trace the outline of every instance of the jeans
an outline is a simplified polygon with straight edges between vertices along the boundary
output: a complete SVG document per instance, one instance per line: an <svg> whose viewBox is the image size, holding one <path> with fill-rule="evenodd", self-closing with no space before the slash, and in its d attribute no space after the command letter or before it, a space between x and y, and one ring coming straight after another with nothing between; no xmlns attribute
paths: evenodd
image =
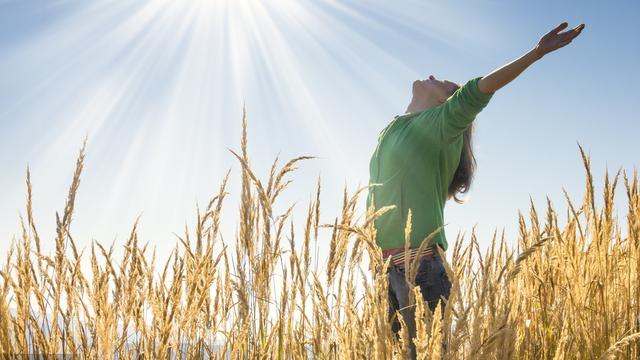
<svg viewBox="0 0 640 360"><path fill-rule="evenodd" d="M404 266L396 266L391 264L387 273L388 278L389 300L389 318L392 323L392 330L397 336L400 329L400 323L396 317L396 310L399 310L402 317L406 324L410 339L413 339L416 335L415 318L415 305L408 307L409 301L409 297L413 295L406 283ZM423 298L427 303L431 311L434 311L441 296L448 300L451 288L451 283L447 275L442 261L438 255L423 257L420 261L415 280L415 285L420 287ZM415 347L412 340L410 340L411 345L412 358L415 358Z"/></svg>

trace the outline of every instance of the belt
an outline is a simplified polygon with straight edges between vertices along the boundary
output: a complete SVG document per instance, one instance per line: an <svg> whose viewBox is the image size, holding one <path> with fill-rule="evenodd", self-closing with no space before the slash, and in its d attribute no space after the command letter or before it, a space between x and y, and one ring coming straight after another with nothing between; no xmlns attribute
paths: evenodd
<svg viewBox="0 0 640 360"><path fill-rule="evenodd" d="M405 253L404 248L397 248L391 249L383 250L382 254L383 258L383 261L386 261L391 256L391 263L397 266L403 266L405 259ZM419 248L413 248L409 249L409 262L416 258L429 257L437 254L436 245L426 247L419 255L418 252Z"/></svg>

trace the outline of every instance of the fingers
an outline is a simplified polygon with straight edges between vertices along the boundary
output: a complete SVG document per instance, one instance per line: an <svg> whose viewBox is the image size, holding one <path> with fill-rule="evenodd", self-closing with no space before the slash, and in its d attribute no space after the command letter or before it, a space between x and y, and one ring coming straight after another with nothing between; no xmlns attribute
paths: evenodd
<svg viewBox="0 0 640 360"><path fill-rule="evenodd" d="M566 35L561 41L560 43L561 47L566 45L570 43L575 38L580 34L580 30L578 30L576 31L575 29L571 31L561 35Z"/></svg>
<svg viewBox="0 0 640 360"><path fill-rule="evenodd" d="M549 34L556 34L560 31L568 26L568 24L567 22L563 22L555 28L550 31Z"/></svg>
<svg viewBox="0 0 640 360"><path fill-rule="evenodd" d="M569 34L576 35L576 36L584 29L585 25L586 24L582 23L577 26L571 30L564 33L562 34ZM548 34L557 34L568 26L568 22L563 22L549 32Z"/></svg>
<svg viewBox="0 0 640 360"><path fill-rule="evenodd" d="M584 28L584 24L581 24L568 31L566 31L562 33L551 35L548 36L557 38L560 42L564 42L569 41L573 39L579 35Z"/></svg>
<svg viewBox="0 0 640 360"><path fill-rule="evenodd" d="M582 31L584 29L585 25L583 22L582 24L580 24L573 29L573 30L578 32L578 33Z"/></svg>
<svg viewBox="0 0 640 360"><path fill-rule="evenodd" d="M565 35L563 36L569 39L572 39L578 36L584 28L584 24L580 24L571 30L566 32L560 35Z"/></svg>
<svg viewBox="0 0 640 360"><path fill-rule="evenodd" d="M567 32L570 33L575 36L579 35L582 30L583 30L585 26L584 24L580 24L574 28L570 31Z"/></svg>

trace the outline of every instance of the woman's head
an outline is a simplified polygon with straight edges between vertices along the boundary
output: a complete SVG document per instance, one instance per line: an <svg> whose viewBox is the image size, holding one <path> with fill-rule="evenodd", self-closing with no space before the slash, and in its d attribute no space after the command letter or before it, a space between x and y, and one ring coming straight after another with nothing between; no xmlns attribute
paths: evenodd
<svg viewBox="0 0 640 360"><path fill-rule="evenodd" d="M412 108L411 112L422 110L428 108L437 106L445 102L459 87L459 85L453 82L446 80L438 80L431 74L427 79L414 81L412 91L412 100L409 107Z"/></svg>

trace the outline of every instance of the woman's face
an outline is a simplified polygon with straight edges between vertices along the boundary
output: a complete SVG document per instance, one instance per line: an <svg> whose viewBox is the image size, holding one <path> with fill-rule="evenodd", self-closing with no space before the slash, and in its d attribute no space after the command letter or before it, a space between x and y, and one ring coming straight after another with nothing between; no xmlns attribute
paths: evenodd
<svg viewBox="0 0 640 360"><path fill-rule="evenodd" d="M413 96L423 99L433 99L440 103L444 103L459 87L459 85L453 82L446 80L438 80L431 74L427 79L414 81L413 86Z"/></svg>

